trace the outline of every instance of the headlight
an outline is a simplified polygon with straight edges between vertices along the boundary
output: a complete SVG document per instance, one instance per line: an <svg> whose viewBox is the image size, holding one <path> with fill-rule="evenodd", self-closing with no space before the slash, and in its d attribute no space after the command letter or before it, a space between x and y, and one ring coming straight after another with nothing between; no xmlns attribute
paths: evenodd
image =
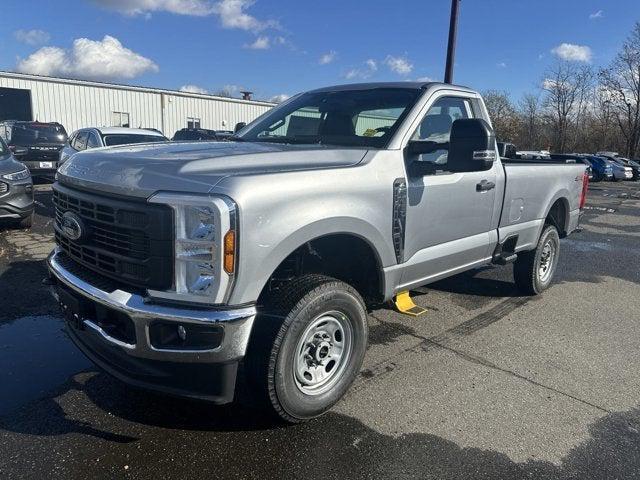
<svg viewBox="0 0 640 480"><path fill-rule="evenodd" d="M236 206L229 198L161 193L151 197L150 202L167 204L173 209L175 225L174 256L174 284L172 290L167 292L149 291L150 296L213 304L226 302L232 285L235 267L236 243Z"/></svg>
<svg viewBox="0 0 640 480"><path fill-rule="evenodd" d="M30 177L30 173L28 169L26 167L25 169L17 172L2 175L2 178L13 181L28 179Z"/></svg>

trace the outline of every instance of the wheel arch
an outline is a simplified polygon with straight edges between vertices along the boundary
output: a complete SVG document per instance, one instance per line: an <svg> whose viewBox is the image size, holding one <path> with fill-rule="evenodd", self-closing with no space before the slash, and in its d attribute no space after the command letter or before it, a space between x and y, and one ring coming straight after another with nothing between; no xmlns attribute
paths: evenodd
<svg viewBox="0 0 640 480"><path fill-rule="evenodd" d="M384 274L383 267L395 261L392 247L387 245L380 233L367 223L359 219L350 218L339 220L333 219L329 222L321 222L301 228L283 240L265 260L260 267L260 271L264 273L256 286L259 290L258 303L264 302L274 282L286 280L286 269L297 268L296 274L311 273L321 273L349 283L365 298L382 297L384 290ZM366 282L371 274L374 281ZM297 263L302 258L302 265Z"/></svg>
<svg viewBox="0 0 640 480"><path fill-rule="evenodd" d="M548 223L555 226L561 238L566 237L570 219L570 206L567 197L560 194L552 201L545 215L545 224Z"/></svg>

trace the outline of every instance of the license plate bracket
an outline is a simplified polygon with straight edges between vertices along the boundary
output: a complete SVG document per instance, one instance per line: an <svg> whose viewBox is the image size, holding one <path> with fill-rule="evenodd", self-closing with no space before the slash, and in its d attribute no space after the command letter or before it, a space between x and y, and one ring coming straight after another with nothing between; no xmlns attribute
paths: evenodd
<svg viewBox="0 0 640 480"><path fill-rule="evenodd" d="M75 329L83 331L84 327L81 303L78 298L64 288L58 287L57 289L59 301L62 308L65 319L68 324Z"/></svg>

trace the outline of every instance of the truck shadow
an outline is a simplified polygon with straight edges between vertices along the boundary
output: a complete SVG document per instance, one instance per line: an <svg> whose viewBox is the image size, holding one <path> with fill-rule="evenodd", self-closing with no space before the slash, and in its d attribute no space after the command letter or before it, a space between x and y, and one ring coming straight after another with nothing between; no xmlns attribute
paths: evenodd
<svg viewBox="0 0 640 480"><path fill-rule="evenodd" d="M102 374L87 374L84 383L71 381L58 394L62 397L73 397L73 406L60 407L70 402L69 398L43 400L20 412L0 419L1 436L6 440L3 456L40 471L39 462L52 461L53 442L65 441L64 450L76 452L67 462L72 469L81 465L84 473L97 475L118 464L133 463L146 470L158 462L167 476L180 472L189 479L214 470L226 478L305 478L309 471L322 471L322 478L371 478L506 479L525 478L548 479L631 479L640 477L640 408L608 414L589 426L590 439L572 448L559 464L532 459L522 463L515 462L502 452L488 449L463 447L450 440L427 433L410 433L397 436L385 435L354 418L333 412L308 423L283 428L256 412L235 407L219 407L139 393ZM23 443L34 441L25 436L52 437L37 440L44 453L35 457L19 455ZM170 464L161 463L170 451L179 452ZM101 451L108 452L99 464L94 461ZM99 409L86 405L85 394ZM119 444L117 449L109 448L110 443Z"/></svg>
<svg viewBox="0 0 640 480"><path fill-rule="evenodd" d="M0 312L0 325L25 316L50 315L58 315L58 307L46 287L42 285L42 281L47 275L45 260L18 260L9 264L8 268L0 274L0 298L2 298L2 308Z"/></svg>

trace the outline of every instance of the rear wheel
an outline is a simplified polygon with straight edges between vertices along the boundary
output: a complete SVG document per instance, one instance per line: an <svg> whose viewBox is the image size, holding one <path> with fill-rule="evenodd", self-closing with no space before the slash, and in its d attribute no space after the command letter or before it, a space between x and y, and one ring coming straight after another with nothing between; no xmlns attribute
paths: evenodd
<svg viewBox="0 0 640 480"><path fill-rule="evenodd" d="M306 275L292 281L284 287L266 313L258 318L247 360L250 382L262 392L265 406L286 422L296 423L316 417L326 412L345 394L359 372L366 349L368 331L365 305L359 294L350 286L340 281L321 275Z"/></svg>
<svg viewBox="0 0 640 480"><path fill-rule="evenodd" d="M514 275L515 283L522 292L531 295L536 295L548 288L552 281L558 264L560 249L559 235L555 226L547 225L544 229L534 250L519 254L514 266Z"/></svg>

